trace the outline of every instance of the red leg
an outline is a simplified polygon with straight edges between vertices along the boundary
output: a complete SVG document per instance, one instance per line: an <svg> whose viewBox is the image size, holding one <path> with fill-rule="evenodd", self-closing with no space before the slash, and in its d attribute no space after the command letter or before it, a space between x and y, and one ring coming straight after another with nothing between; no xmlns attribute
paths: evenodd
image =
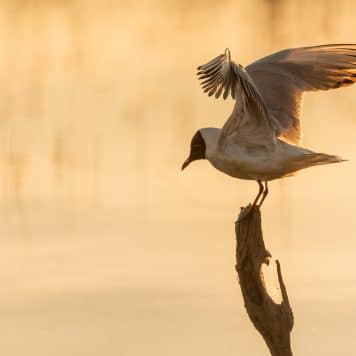
<svg viewBox="0 0 356 356"><path fill-rule="evenodd" d="M262 183L261 180L257 180L257 182L259 185L259 191L253 203L252 204L251 209L255 208L257 205L259 199L264 192L264 188Z"/></svg>
<svg viewBox="0 0 356 356"><path fill-rule="evenodd" d="M265 185L261 201L260 202L258 205L260 207L261 207L264 201L267 196L269 191L268 187L268 183L269 182L265 181Z"/></svg>

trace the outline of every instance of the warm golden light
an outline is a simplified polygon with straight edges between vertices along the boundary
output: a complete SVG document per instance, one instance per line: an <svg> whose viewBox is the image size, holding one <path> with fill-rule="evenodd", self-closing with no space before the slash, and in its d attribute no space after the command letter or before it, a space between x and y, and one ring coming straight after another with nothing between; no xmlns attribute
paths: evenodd
<svg viewBox="0 0 356 356"><path fill-rule="evenodd" d="M241 206L250 201L257 192L257 183L231 179L216 171L205 161L197 161L181 173L181 164L188 155L191 136L201 127L221 127L232 110L233 101L217 101L204 95L195 76L196 67L229 48L232 59L243 65L279 49L326 43L354 43L356 27L355 3L349 0L331 1L185 1L25 1L1 1L0 8L0 135L1 249L0 261L1 354L6 356L153 355L261 355L266 353L264 344L247 320L235 276L233 224ZM316 151L336 154L350 161L341 164L312 168L293 177L270 183L270 194L263 207L265 240L282 262L290 298L295 305L296 321L293 337L295 354L308 355L353 355L356 346L354 322L356 317L355 231L356 171L356 86L333 91L306 94L303 107L304 145Z"/></svg>

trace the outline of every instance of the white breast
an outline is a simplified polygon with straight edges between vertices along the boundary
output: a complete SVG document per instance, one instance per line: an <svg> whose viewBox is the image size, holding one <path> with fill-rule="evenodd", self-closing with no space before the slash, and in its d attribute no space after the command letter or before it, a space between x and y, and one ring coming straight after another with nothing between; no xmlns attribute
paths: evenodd
<svg viewBox="0 0 356 356"><path fill-rule="evenodd" d="M282 152L279 145L273 147L259 146L255 145L252 147L236 145L227 145L229 149L224 151L224 152L217 150L209 155L208 159L213 166L224 173L236 178L251 180L271 180L282 177L286 174L285 166L284 162L286 157L285 152Z"/></svg>

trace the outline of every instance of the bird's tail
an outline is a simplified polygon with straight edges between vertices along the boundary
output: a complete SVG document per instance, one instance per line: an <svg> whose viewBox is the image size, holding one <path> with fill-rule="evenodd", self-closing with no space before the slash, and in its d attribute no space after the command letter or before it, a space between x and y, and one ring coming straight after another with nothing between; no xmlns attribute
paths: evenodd
<svg viewBox="0 0 356 356"><path fill-rule="evenodd" d="M348 160L343 159L338 156L321 153L316 153L308 150L304 150L307 151L292 162L294 163L290 163L288 169L288 173L285 174L285 176L291 176L295 174L299 170L314 166L342 162Z"/></svg>
<svg viewBox="0 0 356 356"><path fill-rule="evenodd" d="M312 152L305 155L304 155L303 159L311 166L317 165L321 165L334 163L338 163L343 162L348 160L343 159L340 157L335 155L331 155L322 153L316 153Z"/></svg>
<svg viewBox="0 0 356 356"><path fill-rule="evenodd" d="M340 157L335 155L331 155L323 153L318 153L309 151L309 152L302 155L297 161L297 166L300 166L299 170L300 169L311 167L313 166L329 164L334 163L338 163L343 162L348 160L343 159Z"/></svg>

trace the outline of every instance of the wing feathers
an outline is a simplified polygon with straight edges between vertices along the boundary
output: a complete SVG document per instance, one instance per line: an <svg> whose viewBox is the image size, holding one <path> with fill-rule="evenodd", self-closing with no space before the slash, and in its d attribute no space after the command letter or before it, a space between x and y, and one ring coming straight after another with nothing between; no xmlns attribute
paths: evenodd
<svg viewBox="0 0 356 356"><path fill-rule="evenodd" d="M349 86L356 82L356 44L331 44L310 47L294 48L280 51L265 57L247 66L246 70L241 66L231 61L229 50L197 68L197 74L203 89L209 96L222 97L226 100L228 96L240 101L245 101L247 106L257 111L257 119L264 118L275 131L280 135L295 143L299 141L301 135L300 128L300 112L302 93L306 91L326 90ZM239 127L234 123L233 127ZM235 119L231 116L230 121Z"/></svg>
<svg viewBox="0 0 356 356"><path fill-rule="evenodd" d="M256 106L261 113L263 118L268 119L268 113L262 98L250 77L244 69L239 65L230 60L230 52L227 48L224 54L220 55L203 65L199 66L197 74L202 86L203 91L208 93L208 97L214 95L216 99L222 96L225 100L230 94L233 99L235 99L237 95L237 85L240 86L247 98L247 102L251 105Z"/></svg>
<svg viewBox="0 0 356 356"><path fill-rule="evenodd" d="M349 86L356 82L356 44L332 44L318 46L297 48L284 50L265 57L247 66L246 70L250 75L259 89L266 103L267 108L274 118L278 120L283 129L281 134L292 142L297 143L301 135L299 122L300 118L300 112L299 108L302 94L305 91L326 90Z"/></svg>

